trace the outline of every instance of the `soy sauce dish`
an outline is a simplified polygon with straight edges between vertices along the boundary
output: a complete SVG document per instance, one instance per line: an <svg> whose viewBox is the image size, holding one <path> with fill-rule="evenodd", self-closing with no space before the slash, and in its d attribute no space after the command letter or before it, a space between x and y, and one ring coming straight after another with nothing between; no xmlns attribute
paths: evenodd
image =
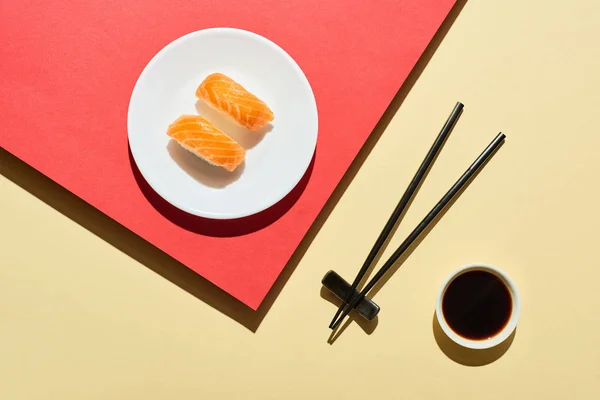
<svg viewBox="0 0 600 400"><path fill-rule="evenodd" d="M488 264L480 263L476 263L462 266L448 276L439 291L436 303L436 317L444 333L454 342L464 347L474 349L484 349L491 348L505 341L516 328L520 313L520 298L515 284L508 275L496 267Z"/></svg>

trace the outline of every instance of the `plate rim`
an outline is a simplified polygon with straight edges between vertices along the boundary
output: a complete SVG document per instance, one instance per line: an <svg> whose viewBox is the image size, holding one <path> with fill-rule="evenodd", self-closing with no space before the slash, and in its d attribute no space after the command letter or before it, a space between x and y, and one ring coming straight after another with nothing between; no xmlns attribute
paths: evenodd
<svg viewBox="0 0 600 400"><path fill-rule="evenodd" d="M189 32L176 38L160 49L147 63L139 75L131 93L127 113L127 131L128 145L137 169L147 184L163 199L176 208L189 214L208 219L224 220L244 218L257 214L270 208L282 200L295 189L306 174L314 158L319 135L319 114L315 95L312 87L306 75L294 58L281 47L271 40L257 33L244 29L229 27L213 27ZM255 207L243 212L234 212L222 213L208 212L183 205L175 201L168 195L155 186L140 167L136 153L131 145L131 108L140 83L148 72L168 49L180 42L193 36L197 36L212 32L233 32L247 36L267 44L286 58L307 86L312 99L311 104L315 114L316 132L312 141L310 155L302 166L301 171L286 187L280 194L265 202L259 207Z"/></svg>

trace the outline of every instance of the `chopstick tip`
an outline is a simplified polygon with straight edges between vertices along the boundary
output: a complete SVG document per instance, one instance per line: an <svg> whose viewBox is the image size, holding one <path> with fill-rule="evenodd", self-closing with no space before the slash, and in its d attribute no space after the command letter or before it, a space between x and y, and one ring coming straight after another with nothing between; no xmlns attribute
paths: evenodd
<svg viewBox="0 0 600 400"><path fill-rule="evenodd" d="M341 321L341 318L333 322L329 325L329 327L331 330L335 330Z"/></svg>

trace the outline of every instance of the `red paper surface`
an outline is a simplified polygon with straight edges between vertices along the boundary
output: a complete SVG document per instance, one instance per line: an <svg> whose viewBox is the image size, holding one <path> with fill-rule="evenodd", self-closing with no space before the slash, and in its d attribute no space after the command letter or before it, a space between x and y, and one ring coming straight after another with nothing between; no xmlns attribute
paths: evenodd
<svg viewBox="0 0 600 400"><path fill-rule="evenodd" d="M136 1L106 0L70 1L23 0L3 1L0 7L0 109L2 125L0 145L72 192L254 309L258 307L401 85L452 7L455 0L312 0L292 1L270 0L216 0ZM140 177L129 155L126 125L128 103L136 80L148 61L166 44L187 33L210 27L233 27L253 31L275 41L296 60L307 76L315 93L319 114L319 140L311 168L297 188L279 204L260 214L237 221L212 221L187 215L173 208L154 193Z"/></svg>

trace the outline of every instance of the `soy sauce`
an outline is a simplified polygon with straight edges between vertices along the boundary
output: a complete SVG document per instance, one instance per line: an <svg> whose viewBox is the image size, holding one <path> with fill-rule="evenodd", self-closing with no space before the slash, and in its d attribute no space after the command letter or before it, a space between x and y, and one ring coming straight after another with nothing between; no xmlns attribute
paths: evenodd
<svg viewBox="0 0 600 400"><path fill-rule="evenodd" d="M484 340L496 335L505 327L509 320L512 308L512 299L509 290L503 281L492 273L476 270L464 273L455 278L447 288L442 301L442 310L446 321L452 330L462 337L472 340Z"/></svg>

